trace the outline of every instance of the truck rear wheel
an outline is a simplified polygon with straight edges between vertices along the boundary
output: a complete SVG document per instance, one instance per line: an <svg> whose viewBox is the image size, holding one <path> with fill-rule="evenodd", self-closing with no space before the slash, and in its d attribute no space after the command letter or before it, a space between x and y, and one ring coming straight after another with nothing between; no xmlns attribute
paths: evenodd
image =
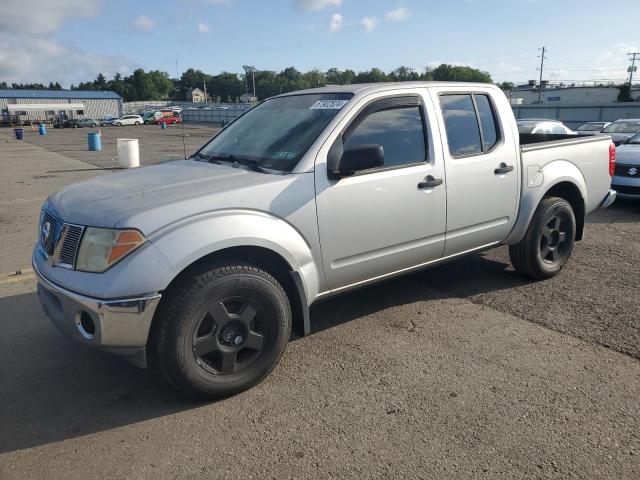
<svg viewBox="0 0 640 480"><path fill-rule="evenodd" d="M571 255L575 239L576 227L575 215L571 206L566 200L556 197L545 197L538 206L533 216L524 238L518 244L509 246L509 253L511 262L516 271L530 277L539 280L551 278L561 271Z"/></svg>
<svg viewBox="0 0 640 480"><path fill-rule="evenodd" d="M291 312L288 298L281 285L267 272L253 265L241 262L225 262L198 272L180 282L163 299L150 340L150 361L174 387L189 397L197 399L216 399L236 394L257 384L273 370L286 348L291 328Z"/></svg>

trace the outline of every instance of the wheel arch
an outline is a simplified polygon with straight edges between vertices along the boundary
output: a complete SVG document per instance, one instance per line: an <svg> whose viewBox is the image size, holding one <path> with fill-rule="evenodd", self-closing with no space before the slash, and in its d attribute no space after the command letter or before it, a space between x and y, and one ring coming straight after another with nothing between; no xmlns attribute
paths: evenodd
<svg viewBox="0 0 640 480"><path fill-rule="evenodd" d="M520 210L516 224L507 238L503 243L508 244L516 244L524 237L535 211L544 197L555 196L565 199L571 206L576 218L576 240L581 240L583 236L586 212L586 202L587 188L583 174L575 164L565 160L556 160L548 164L535 174L541 174L539 186L528 187L526 178L523 188Z"/></svg>
<svg viewBox="0 0 640 480"><path fill-rule="evenodd" d="M271 249L262 246L250 245L242 245L223 248L207 254L195 260L180 271L169 283L164 291L174 289L186 278L208 270L214 265L227 261L245 262L256 266L264 270L274 277L282 286L289 299L292 313L292 327L298 335L303 336L310 334L309 310L306 291L300 274L283 256ZM149 330L153 332L155 317Z"/></svg>

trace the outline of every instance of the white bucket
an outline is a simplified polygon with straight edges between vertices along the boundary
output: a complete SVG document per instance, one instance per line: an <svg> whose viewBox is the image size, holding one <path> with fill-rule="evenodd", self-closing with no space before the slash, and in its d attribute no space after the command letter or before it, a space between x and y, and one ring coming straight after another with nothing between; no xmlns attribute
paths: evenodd
<svg viewBox="0 0 640 480"><path fill-rule="evenodd" d="M134 168L140 166L139 153L139 144L138 139L117 138L117 147L118 163L121 168Z"/></svg>

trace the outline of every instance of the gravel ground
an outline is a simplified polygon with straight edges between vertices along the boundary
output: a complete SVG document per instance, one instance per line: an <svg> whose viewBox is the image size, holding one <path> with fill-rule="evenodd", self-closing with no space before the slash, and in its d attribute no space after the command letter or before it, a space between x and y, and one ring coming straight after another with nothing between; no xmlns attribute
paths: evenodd
<svg viewBox="0 0 640 480"><path fill-rule="evenodd" d="M640 202L618 200L611 208L596 212L588 218L584 239L577 243L571 259L562 274L544 282L532 282L516 274L510 266L507 247L503 247L450 264L417 274L409 278L456 297L465 298L475 303L489 306L496 309L591 342L595 342L640 359Z"/></svg>

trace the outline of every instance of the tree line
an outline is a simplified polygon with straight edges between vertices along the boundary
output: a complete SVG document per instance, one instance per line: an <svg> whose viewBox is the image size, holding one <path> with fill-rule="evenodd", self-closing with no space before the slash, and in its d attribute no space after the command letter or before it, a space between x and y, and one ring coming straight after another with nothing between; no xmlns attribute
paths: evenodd
<svg viewBox="0 0 640 480"><path fill-rule="evenodd" d="M241 74L226 72L213 75L191 68L182 73L179 79L171 78L168 73L156 70L146 72L142 69L136 69L130 76L123 76L119 73L109 80L101 73L92 81L70 86L71 90L108 90L116 92L126 101L163 100L183 101L188 99L189 92L194 88L205 89L214 101L236 102L243 93L253 93L254 83L256 98L261 99L292 91L328 85L365 83L415 81L455 81L492 83L490 73L466 66L456 66L443 64L435 68L428 68L418 71L412 68L403 66L389 72L376 68L359 72L349 69L332 68L324 72L316 69L302 73L292 66L281 71L259 70L252 66L244 66ZM62 88L58 82L50 83L48 87L42 84L10 84L0 81L0 89L45 89L58 90Z"/></svg>

